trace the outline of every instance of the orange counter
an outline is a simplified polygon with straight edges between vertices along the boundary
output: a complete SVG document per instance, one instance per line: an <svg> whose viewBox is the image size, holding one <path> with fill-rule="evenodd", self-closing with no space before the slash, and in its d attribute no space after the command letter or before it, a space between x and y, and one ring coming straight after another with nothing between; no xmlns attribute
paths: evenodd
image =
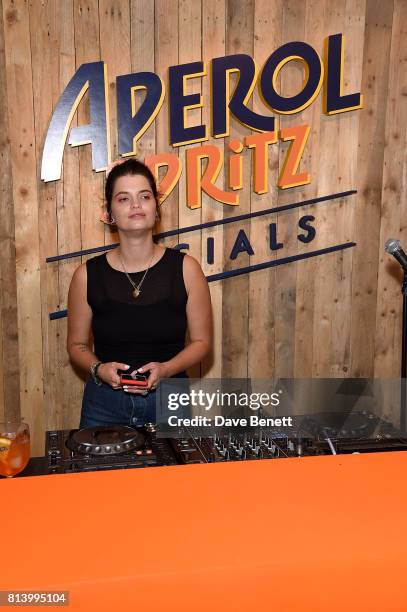
<svg viewBox="0 0 407 612"><path fill-rule="evenodd" d="M30 477L0 481L1 517L1 542L0 590L70 590L70 606L62 609L88 611L175 611L180 612L260 610L273 611L403 611L407 611L407 452L183 466Z"/></svg>

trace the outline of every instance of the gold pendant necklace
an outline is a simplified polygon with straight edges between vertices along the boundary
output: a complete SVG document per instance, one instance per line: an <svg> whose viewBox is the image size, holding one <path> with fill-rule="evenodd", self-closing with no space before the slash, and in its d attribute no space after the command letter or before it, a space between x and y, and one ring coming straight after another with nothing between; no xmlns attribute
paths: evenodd
<svg viewBox="0 0 407 612"><path fill-rule="evenodd" d="M153 253L148 265L148 266L141 280L138 285L135 284L130 277L126 270L120 251L119 253L119 257L124 271L129 281L133 288L132 295L136 300L140 295L141 293L141 287L149 270L154 257L154 250L153 248Z"/></svg>

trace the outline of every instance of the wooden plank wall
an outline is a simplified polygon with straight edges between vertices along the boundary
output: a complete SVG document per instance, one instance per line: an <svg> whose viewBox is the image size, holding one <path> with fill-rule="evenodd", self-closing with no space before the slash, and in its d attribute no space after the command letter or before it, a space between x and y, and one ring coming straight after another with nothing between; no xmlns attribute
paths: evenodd
<svg viewBox="0 0 407 612"><path fill-rule="evenodd" d="M11 419L20 414L19 395L20 382L19 375L18 333L16 283L15 237L13 203L13 188L12 179L10 141L8 137L8 109L4 39L0 36L0 110L0 161L2 170L0 174L0 316L0 420L5 417ZM0 13L0 31L3 31L3 15Z"/></svg>
<svg viewBox="0 0 407 612"><path fill-rule="evenodd" d="M323 55L323 40L328 34L345 33L345 92L363 91L365 109L329 117L322 114L322 95L299 115L280 117L281 128L308 121L312 128L301 166L313 177L309 185L281 191L276 186L288 143L269 147L269 194L258 196L252 190L250 150L243 153L244 184L239 208L223 205L204 195L202 209L191 211L185 207L186 188L184 171L178 186L164 204L160 231L223 218L355 188L358 195L320 205L309 205L297 211L230 224L165 240L167 246L189 241L191 253L201 261L206 275L353 240L357 248L211 283L215 325L214 351L201 367L202 375L262 378L281 376L312 377L364 376L397 377L400 369L401 327L400 269L383 251L384 240L394 235L407 244L406 185L407 6L403 0L275 0L42 0L1 0L0 35L0 132L1 186L0 267L0 415L23 414L32 427L35 453L42 453L45 429L78 426L83 380L70 364L66 352L66 318L50 321L49 313L66 308L68 286L74 270L84 258L78 257L46 265L46 257L109 244L118 237L98 221L103 203L104 174L91 172L91 147L65 148L62 180L45 184L39 178L43 143L54 107L76 69L84 62L103 60L108 64L112 158L117 156L116 75L152 69L166 81L168 66L237 53L251 54L260 68L275 48L290 40L305 40ZM139 143L139 156L171 150L179 155L184 167L186 147L171 149L168 144L168 96L162 109ZM191 124L202 120L209 124L209 77L188 83L189 91L202 91L205 105L188 113ZM299 90L303 76L300 68L291 63L283 69L279 85L284 96ZM297 243L297 222L303 214L315 215L316 239L307 245ZM241 227L250 238L255 255L242 254L233 262L228 258L238 231ZM273 220L278 226L278 238L285 248L271 252L268 243L268 226ZM215 237L215 264L206 264L206 239ZM88 100L84 99L73 122L85 123L89 116ZM250 131L231 119L231 136L242 139ZM265 110L256 90L249 104L260 113ZM227 139L209 139L228 154ZM227 172L222 170L217 185L226 186Z"/></svg>

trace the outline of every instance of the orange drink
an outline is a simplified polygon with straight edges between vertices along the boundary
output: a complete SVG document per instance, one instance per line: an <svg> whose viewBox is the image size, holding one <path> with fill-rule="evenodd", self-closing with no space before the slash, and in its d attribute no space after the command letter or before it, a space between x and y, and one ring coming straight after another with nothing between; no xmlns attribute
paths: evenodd
<svg viewBox="0 0 407 612"><path fill-rule="evenodd" d="M25 468L30 458L30 434L28 425L19 421L16 422L9 421L5 422L0 422L0 475L4 476L11 477L20 472Z"/></svg>

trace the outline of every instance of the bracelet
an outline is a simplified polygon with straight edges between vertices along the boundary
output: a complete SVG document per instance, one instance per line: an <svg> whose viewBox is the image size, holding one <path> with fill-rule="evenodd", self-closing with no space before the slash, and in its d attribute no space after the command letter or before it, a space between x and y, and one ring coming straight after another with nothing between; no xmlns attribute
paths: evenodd
<svg viewBox="0 0 407 612"><path fill-rule="evenodd" d="M102 362L99 361L94 363L90 366L90 373L94 382L99 386L103 385L102 384L102 382L100 379L97 375L97 371Z"/></svg>

